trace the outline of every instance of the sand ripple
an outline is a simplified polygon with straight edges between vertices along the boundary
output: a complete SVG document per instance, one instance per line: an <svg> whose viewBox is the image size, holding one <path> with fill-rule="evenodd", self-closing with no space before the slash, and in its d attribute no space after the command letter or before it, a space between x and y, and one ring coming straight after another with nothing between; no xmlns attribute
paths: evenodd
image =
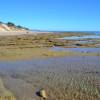
<svg viewBox="0 0 100 100"><path fill-rule="evenodd" d="M100 57L98 56L91 56L79 55L77 56L69 56L53 58L36 59L32 60L25 60L13 62L0 62L0 74L3 78L5 85L9 87L9 88L14 94L18 100L25 100L29 98L32 100L33 96L38 100L39 99L36 95L35 92L42 88L44 88L48 93L49 100L64 100L68 99L75 100L99 100L100 96ZM34 96L33 94L34 92Z"/></svg>

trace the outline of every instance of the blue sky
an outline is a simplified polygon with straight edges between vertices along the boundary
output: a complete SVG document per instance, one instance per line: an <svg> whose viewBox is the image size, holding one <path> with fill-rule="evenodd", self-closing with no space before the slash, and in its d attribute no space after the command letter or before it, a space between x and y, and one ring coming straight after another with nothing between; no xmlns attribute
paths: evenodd
<svg viewBox="0 0 100 100"><path fill-rule="evenodd" d="M100 31L100 0L1 0L0 3L0 21L4 22L5 23L9 22L13 22L14 24L23 26L27 27L31 29L46 30L53 31L51 30L60 31Z"/></svg>

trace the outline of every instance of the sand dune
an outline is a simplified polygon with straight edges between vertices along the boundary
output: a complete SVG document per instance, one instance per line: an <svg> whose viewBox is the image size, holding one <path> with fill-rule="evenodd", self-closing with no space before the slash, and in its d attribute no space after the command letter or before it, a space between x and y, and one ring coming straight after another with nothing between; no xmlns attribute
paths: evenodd
<svg viewBox="0 0 100 100"><path fill-rule="evenodd" d="M4 31L6 30L0 27L0 32L3 31Z"/></svg>
<svg viewBox="0 0 100 100"><path fill-rule="evenodd" d="M4 26L8 31L12 30L5 24L2 24L3 28Z"/></svg>
<svg viewBox="0 0 100 100"><path fill-rule="evenodd" d="M25 30L29 30L29 29L21 26L17 26L10 22L6 24L1 22L0 23L0 31L4 32L5 31L20 31L21 29L21 31Z"/></svg>

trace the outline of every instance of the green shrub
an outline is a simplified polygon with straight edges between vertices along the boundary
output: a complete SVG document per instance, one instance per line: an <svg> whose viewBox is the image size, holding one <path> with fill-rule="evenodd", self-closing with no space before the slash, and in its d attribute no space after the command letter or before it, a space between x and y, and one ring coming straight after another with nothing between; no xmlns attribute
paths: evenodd
<svg viewBox="0 0 100 100"><path fill-rule="evenodd" d="M2 24L1 20L0 23L1 24Z"/></svg>
<svg viewBox="0 0 100 100"><path fill-rule="evenodd" d="M19 25L16 27L21 28L23 27Z"/></svg>
<svg viewBox="0 0 100 100"><path fill-rule="evenodd" d="M15 23L8 22L7 25L11 27L16 25L13 24Z"/></svg>

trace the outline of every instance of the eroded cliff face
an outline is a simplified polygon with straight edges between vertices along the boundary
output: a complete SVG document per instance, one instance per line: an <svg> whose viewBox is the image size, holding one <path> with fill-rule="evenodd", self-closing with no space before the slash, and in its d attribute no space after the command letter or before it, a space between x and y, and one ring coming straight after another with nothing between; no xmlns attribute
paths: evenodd
<svg viewBox="0 0 100 100"><path fill-rule="evenodd" d="M14 96L10 91L5 88L1 78L0 76L0 100L16 100Z"/></svg>

